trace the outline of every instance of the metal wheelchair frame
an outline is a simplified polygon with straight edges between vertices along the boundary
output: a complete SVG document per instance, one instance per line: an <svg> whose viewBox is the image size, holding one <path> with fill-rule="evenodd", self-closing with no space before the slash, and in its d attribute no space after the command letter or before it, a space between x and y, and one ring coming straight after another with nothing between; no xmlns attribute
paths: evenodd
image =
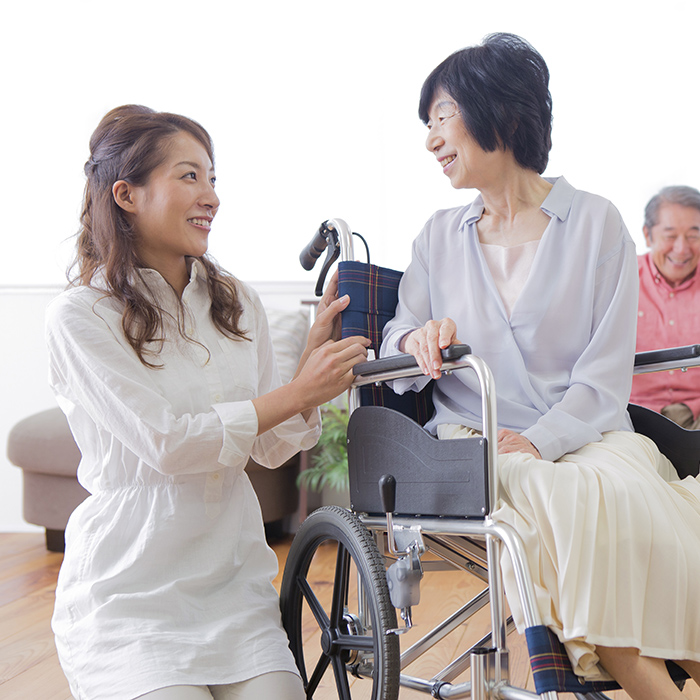
<svg viewBox="0 0 700 700"><path fill-rule="evenodd" d="M542 624L521 538L509 525L494 522L487 511L482 519L433 516L405 517L393 515L392 496L389 492L385 515L344 512L332 507L317 511L302 525L300 550L291 547L281 591L282 616L310 699L327 667L332 665L339 696L344 700L353 697L346 673L372 678L371 699L392 700L398 696L398 687L412 688L437 698L456 698L520 700L535 698L554 700L561 691L550 691L539 694L509 685L507 634L514 626L507 617L500 561L504 547L512 562L526 627L537 627ZM299 563L298 559L311 559L313 549L333 522L352 519L371 532L382 559L402 562L403 572L420 567L420 555L428 549L449 566L467 571L488 584L487 588L400 654L399 669L388 670L396 690L380 687L386 679L381 677L392 662L386 657L384 646L398 646L397 633L401 632L391 620L380 623L376 603L367 592L382 584L369 583L362 562L358 563L357 614L347 612L348 581L344 580L352 555L339 546L331 613L325 614L304 576L308 562ZM490 632L428 680L400 672L485 605L490 603ZM475 373L481 390L483 424L482 433L486 441L488 503L493 506L499 499L496 402L493 375L484 361L469 354L443 364L443 373L466 369ZM382 370L383 362L359 364L349 401L351 413L359 407L358 387L421 374L417 368ZM311 675L307 673L299 628L303 601L308 605L321 631L322 654ZM352 233L345 222L335 218L324 223L328 247L339 249L341 260L354 260ZM639 371L655 371L692 366L687 357L674 360L653 362ZM407 628L411 626L411 591L404 591L401 616ZM573 693L577 698L592 700L607 698L601 692ZM470 668L470 681L455 683L451 682ZM401 598L401 583L395 583L391 594ZM323 251L316 235L316 258ZM350 542L345 545L346 550L357 548ZM304 534L304 527L314 536Z"/></svg>

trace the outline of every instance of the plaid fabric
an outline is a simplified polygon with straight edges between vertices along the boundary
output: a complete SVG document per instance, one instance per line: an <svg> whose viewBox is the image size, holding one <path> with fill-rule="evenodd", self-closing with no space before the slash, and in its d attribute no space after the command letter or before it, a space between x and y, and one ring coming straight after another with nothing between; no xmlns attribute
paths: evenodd
<svg viewBox="0 0 700 700"><path fill-rule="evenodd" d="M378 358L384 325L394 316L398 300L398 285L402 276L401 272L364 263L347 261L339 263L339 297L348 294L351 300L349 305L342 315L342 336L363 335L371 340L371 346ZM400 397L387 387L371 385L360 388L360 405L380 405L397 410L424 425L434 413L431 382L421 393L408 392Z"/></svg>
<svg viewBox="0 0 700 700"><path fill-rule="evenodd" d="M619 685L613 681L602 681L588 682L584 681L574 674L570 662L563 645L552 631L545 626L538 626L526 629L526 636L535 687L538 694L555 691L556 692L586 693L601 692L619 689ZM688 678L687 674L679 667L671 662L666 662L670 675L677 683Z"/></svg>

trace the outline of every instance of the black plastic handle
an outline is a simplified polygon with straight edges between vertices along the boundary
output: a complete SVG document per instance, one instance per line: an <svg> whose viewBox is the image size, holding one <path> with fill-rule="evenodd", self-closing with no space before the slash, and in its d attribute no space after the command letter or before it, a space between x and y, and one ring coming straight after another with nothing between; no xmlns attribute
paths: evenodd
<svg viewBox="0 0 700 700"><path fill-rule="evenodd" d="M700 356L700 345L689 345L680 347L649 351L641 352L636 354L634 363L636 367L659 363L683 360L691 360Z"/></svg>
<svg viewBox="0 0 700 700"><path fill-rule="evenodd" d="M390 474L385 474L378 480L381 501L385 513L392 513L395 511L396 491L396 480L394 476Z"/></svg>
<svg viewBox="0 0 700 700"><path fill-rule="evenodd" d="M312 239L305 247L300 254L299 259L302 266L305 270L310 271L314 266L317 260L327 247L327 231L326 222L323 222L314 235Z"/></svg>
<svg viewBox="0 0 700 700"><path fill-rule="evenodd" d="M393 356L356 364L353 368L353 374L356 376L361 375L365 376L390 371L400 370L419 366L414 356L409 354L401 354ZM455 360L472 353L470 346L462 344L454 344L442 350L442 357L444 362Z"/></svg>

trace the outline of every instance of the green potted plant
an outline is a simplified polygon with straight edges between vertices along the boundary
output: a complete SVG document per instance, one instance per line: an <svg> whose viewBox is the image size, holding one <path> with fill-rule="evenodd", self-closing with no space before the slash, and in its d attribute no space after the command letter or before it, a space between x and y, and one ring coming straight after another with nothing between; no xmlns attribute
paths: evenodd
<svg viewBox="0 0 700 700"><path fill-rule="evenodd" d="M348 479L347 430L349 415L347 408L347 397L334 403L328 403L321 407L322 432L318 443L311 453L310 466L298 475L297 484L311 492L324 493L333 501L343 500L339 505L346 505L349 501L347 494L349 487Z"/></svg>

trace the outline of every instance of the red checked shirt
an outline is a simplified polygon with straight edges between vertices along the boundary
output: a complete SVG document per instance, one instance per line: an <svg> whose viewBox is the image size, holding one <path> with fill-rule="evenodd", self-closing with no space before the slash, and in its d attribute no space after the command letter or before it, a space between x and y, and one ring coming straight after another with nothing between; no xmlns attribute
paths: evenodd
<svg viewBox="0 0 700 700"><path fill-rule="evenodd" d="M700 344L700 265L693 276L673 289L658 271L651 258L651 253L638 257L640 287L636 352L696 344ZM684 372L676 370L634 376L630 401L657 411L670 404L685 403L692 411L695 419L700 412L700 368L694 368Z"/></svg>

